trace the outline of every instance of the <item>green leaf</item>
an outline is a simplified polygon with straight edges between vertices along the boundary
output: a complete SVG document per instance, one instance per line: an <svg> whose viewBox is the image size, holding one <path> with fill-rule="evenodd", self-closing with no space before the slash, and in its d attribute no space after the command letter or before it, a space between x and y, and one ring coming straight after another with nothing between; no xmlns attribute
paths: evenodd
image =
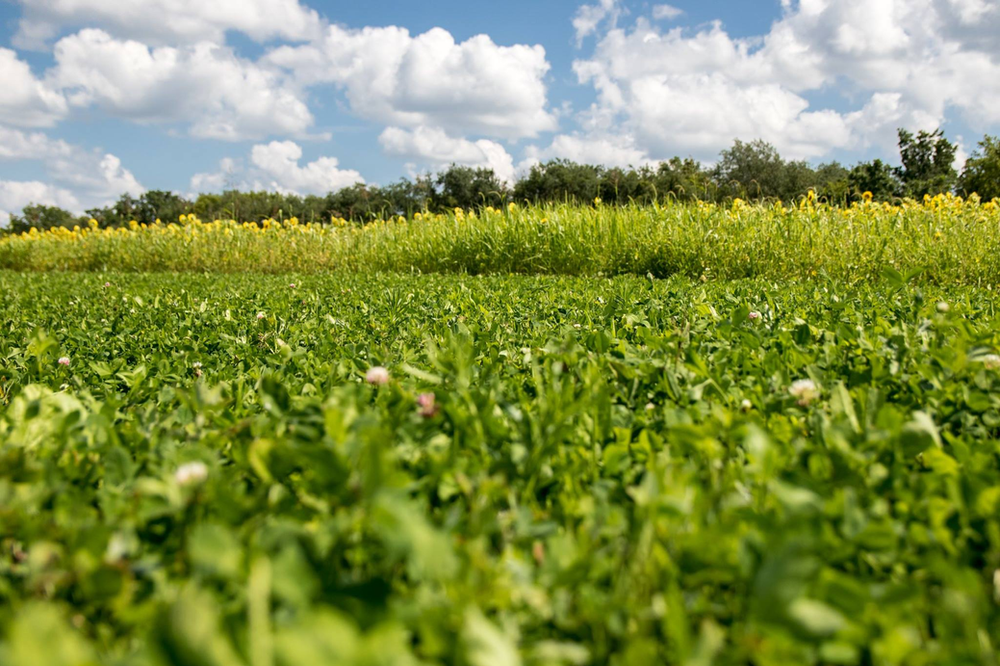
<svg viewBox="0 0 1000 666"><path fill-rule="evenodd" d="M466 612L462 632L462 640L465 652L465 657L471 666L518 666L522 663L520 655L514 641L483 616L481 612L476 609L471 609Z"/></svg>
<svg viewBox="0 0 1000 666"><path fill-rule="evenodd" d="M840 612L824 603L816 600L805 598L798 598L790 604L788 611L789 617L803 629L814 636L828 636L836 633L846 626L847 621Z"/></svg>

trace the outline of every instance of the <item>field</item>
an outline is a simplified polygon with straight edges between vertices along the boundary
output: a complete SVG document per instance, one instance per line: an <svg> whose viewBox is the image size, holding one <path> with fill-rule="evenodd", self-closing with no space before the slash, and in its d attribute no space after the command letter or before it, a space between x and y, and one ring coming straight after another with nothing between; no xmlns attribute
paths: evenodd
<svg viewBox="0 0 1000 666"><path fill-rule="evenodd" d="M985 288L897 274L850 283L821 274L804 280L440 275L316 272L303 269L286 275L0 272L0 664L306 666L317 664L820 664L993 664L1000 648L1000 325L995 294Z"/></svg>
<svg viewBox="0 0 1000 666"><path fill-rule="evenodd" d="M150 225L103 229L86 227L0 237L0 268L18 271L84 270L288 273L329 271L422 273L515 274L686 276L696 279L807 279L824 276L848 282L877 280L888 268L903 274L920 271L922 282L1000 287L1000 199L984 203L942 195L918 203L910 201L897 205L863 202L844 209L806 198L793 204L748 204L739 200L726 206L703 203L616 207L597 202L589 207L558 205L465 211L383 219L362 227L338 219L327 225L270 219L259 224L189 218Z"/></svg>

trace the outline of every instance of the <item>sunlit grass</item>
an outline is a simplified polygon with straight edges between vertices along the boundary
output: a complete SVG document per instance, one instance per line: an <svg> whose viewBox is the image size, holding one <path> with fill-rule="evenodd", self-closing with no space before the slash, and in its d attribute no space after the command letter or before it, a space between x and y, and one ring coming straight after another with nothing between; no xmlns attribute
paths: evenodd
<svg viewBox="0 0 1000 666"><path fill-rule="evenodd" d="M189 217L174 223L106 230L90 228L23 234L0 239L0 268L26 270L253 272L391 271L595 275L635 274L661 277L676 274L708 279L763 277L778 279L805 278L823 274L842 279L871 279L890 267L902 273L919 270L927 281L990 285L1000 283L1000 206L946 195L923 201L894 205L864 202L847 209L828 206L807 198L793 205L736 203L725 206L699 203L628 207L555 205L417 215L410 219L392 218L360 227L336 219L332 224L301 224L296 220L269 220L260 225L221 220L208 222Z"/></svg>

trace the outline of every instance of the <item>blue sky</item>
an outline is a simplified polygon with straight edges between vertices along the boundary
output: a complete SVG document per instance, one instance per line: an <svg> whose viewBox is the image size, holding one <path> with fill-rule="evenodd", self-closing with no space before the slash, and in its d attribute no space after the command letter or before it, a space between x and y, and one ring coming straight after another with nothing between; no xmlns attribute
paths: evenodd
<svg viewBox="0 0 1000 666"><path fill-rule="evenodd" d="M632 2L628 0L463 2L457 0L336 3L313 0L244 0L240 3L209 3L202 0L9 0L0 3L0 76L9 90L0 100L0 222L31 200L76 209L106 203L122 193L164 188L186 193L236 186L318 194L360 180L379 184L453 163L490 166L510 179L537 161L557 157L617 165L637 165L679 155L711 161L735 139L766 138L790 158L851 163L877 156L893 160L895 129L944 127L967 154L984 133L997 134L1000 124L1000 24L1000 0L808 0Z"/></svg>

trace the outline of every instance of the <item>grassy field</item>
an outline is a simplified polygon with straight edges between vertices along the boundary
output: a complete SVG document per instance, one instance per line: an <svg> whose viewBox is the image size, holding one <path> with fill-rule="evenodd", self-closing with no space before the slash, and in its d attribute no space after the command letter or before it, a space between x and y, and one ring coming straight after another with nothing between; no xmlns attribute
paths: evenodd
<svg viewBox="0 0 1000 666"><path fill-rule="evenodd" d="M244 272L266 273L347 271L368 272L511 274L682 276L698 279L806 279L822 275L845 281L877 279L887 267L904 274L921 270L921 282L1000 287L1000 206L997 201L982 203L941 196L919 203L889 204L861 203L844 210L805 199L793 205L735 203L730 206L695 204L620 208L598 204L591 207L555 206L462 212L385 220L361 227L338 221L329 225L299 224L297 220L267 220L262 225L190 219L143 228L58 230L0 238L0 269L29 270Z"/></svg>
<svg viewBox="0 0 1000 666"><path fill-rule="evenodd" d="M0 663L13 665L300 666L343 664L583 665L588 664L994 664L1000 647L1000 319L994 293L977 287L909 284L897 277L853 286L820 276L794 284L772 279L702 282L688 278L322 274L303 264L284 276L0 272ZM4 261L72 256L67 248L140 247L128 232L106 239L45 240L48 255L5 240ZM189 246L192 269L210 243L169 233L152 258ZM285 229L278 251L316 251ZM955 231L975 215L940 213L938 224ZM363 232L411 239L410 225ZM738 225L739 214L715 212L712 219ZM954 260L967 267L978 246Z"/></svg>

